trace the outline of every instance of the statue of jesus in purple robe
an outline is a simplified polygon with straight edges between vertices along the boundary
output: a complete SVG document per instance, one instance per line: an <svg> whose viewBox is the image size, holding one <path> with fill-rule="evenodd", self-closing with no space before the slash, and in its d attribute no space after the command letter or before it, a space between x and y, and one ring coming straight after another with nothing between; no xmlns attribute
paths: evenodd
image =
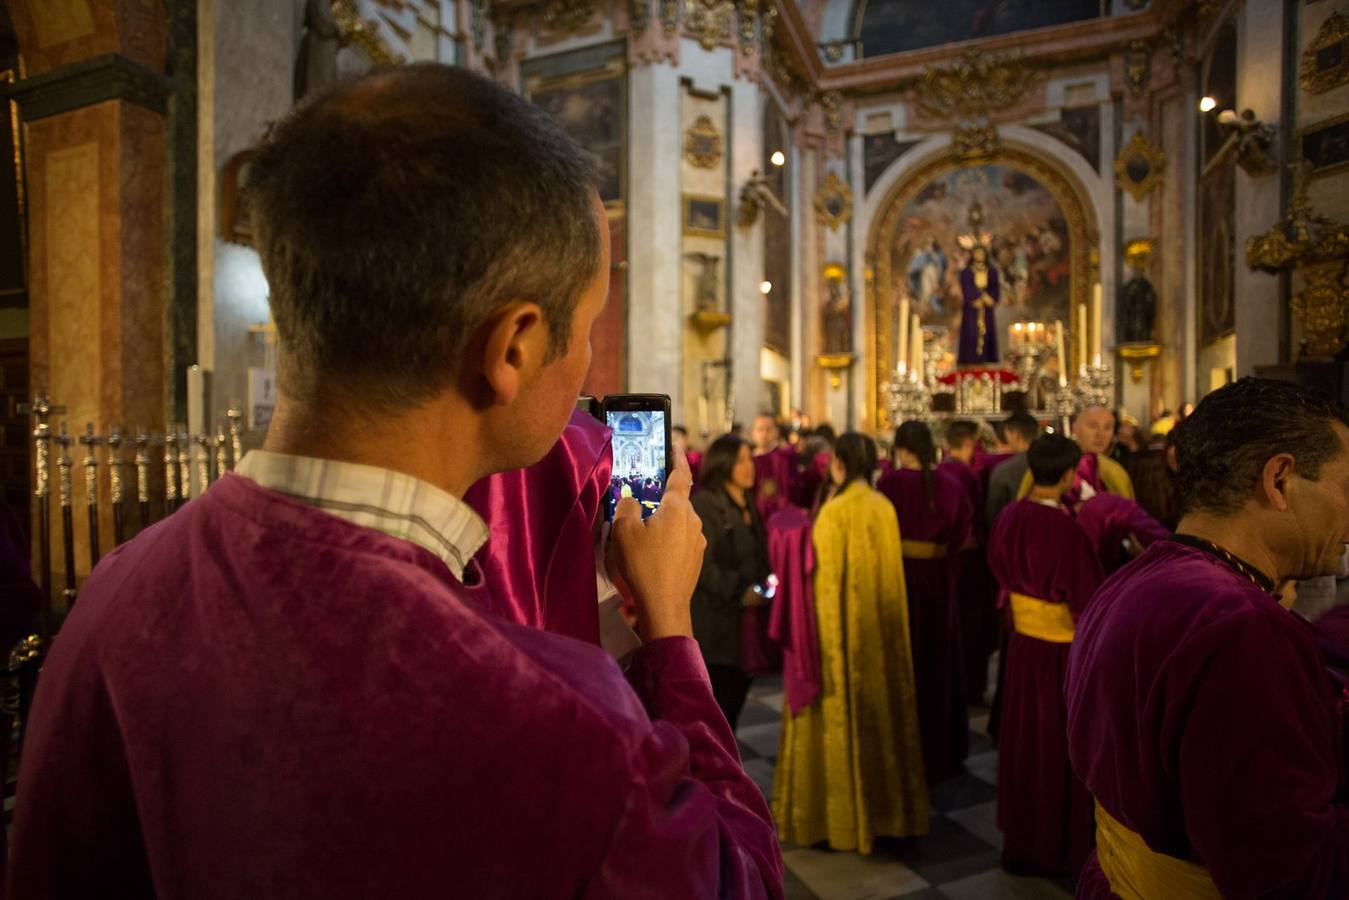
<svg viewBox="0 0 1349 900"><path fill-rule="evenodd" d="M988 251L984 246L975 246L970 261L960 273L959 280L963 301L957 363L961 365L997 364L999 359L994 310L1000 296L998 271L989 264Z"/></svg>

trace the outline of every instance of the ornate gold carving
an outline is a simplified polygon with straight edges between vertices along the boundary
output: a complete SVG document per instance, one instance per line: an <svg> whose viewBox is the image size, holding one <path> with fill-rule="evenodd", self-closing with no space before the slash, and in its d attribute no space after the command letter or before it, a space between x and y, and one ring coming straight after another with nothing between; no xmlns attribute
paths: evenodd
<svg viewBox="0 0 1349 900"><path fill-rule="evenodd" d="M1148 238L1129 240L1126 244L1124 253L1127 264L1133 268L1141 271L1147 268L1150 259L1155 249L1155 240Z"/></svg>
<svg viewBox="0 0 1349 900"><path fill-rule="evenodd" d="M1151 72L1151 48L1146 40L1135 40L1130 42L1124 54L1125 74L1125 79L1131 93L1137 95L1143 93L1149 83Z"/></svg>
<svg viewBox="0 0 1349 900"><path fill-rule="evenodd" d="M979 160L996 155L1002 148L1000 137L995 126L989 123L971 125L959 128L955 131L952 141L952 152L957 158L967 161Z"/></svg>
<svg viewBox="0 0 1349 900"><path fill-rule="evenodd" d="M686 19L687 27L694 32L703 48L709 51L730 38L734 6L732 0L687 0L688 13Z"/></svg>
<svg viewBox="0 0 1349 900"><path fill-rule="evenodd" d="M677 30L679 21L679 0L660 0L660 14L663 31L668 35L672 34Z"/></svg>
<svg viewBox="0 0 1349 900"><path fill-rule="evenodd" d="M567 33L575 32L583 27L592 19L598 8L597 0L549 0L543 9L543 24L547 29Z"/></svg>
<svg viewBox="0 0 1349 900"><path fill-rule="evenodd" d="M1349 82L1349 20L1337 12L1332 12L1302 55L1300 71L1300 82L1303 88L1312 93L1322 93Z"/></svg>
<svg viewBox="0 0 1349 900"><path fill-rule="evenodd" d="M700 115L686 131L683 152L684 158L695 167L707 169L714 168L722 157L723 138L708 115Z"/></svg>
<svg viewBox="0 0 1349 900"><path fill-rule="evenodd" d="M1115 162L1116 181L1119 188L1128 191L1139 203L1154 189L1160 185L1166 165L1166 157L1161 148L1144 135L1142 131L1136 131Z"/></svg>
<svg viewBox="0 0 1349 900"><path fill-rule="evenodd" d="M748 56L755 52L756 26L759 15L759 0L740 0L739 9L739 32L741 53Z"/></svg>
<svg viewBox="0 0 1349 900"><path fill-rule="evenodd" d="M835 172L830 171L816 193L814 203L818 219L833 230L846 223L851 219L853 194L849 186L839 178Z"/></svg>
<svg viewBox="0 0 1349 900"><path fill-rule="evenodd" d="M696 330L705 335L709 334L730 324L732 318L730 314L724 312L708 310L701 310L691 314L689 318L690 322Z"/></svg>
<svg viewBox="0 0 1349 900"><path fill-rule="evenodd" d="M1118 353L1121 360L1129 366L1131 380L1136 384L1141 382L1144 372L1145 364L1150 361L1159 357L1161 352L1161 345L1146 343L1144 344L1123 344L1118 347Z"/></svg>
<svg viewBox="0 0 1349 900"><path fill-rule="evenodd" d="M393 66L405 62L404 58L394 52L379 33L376 23L362 19L356 5L356 0L332 0L332 8L333 18L339 32L339 42L343 45L355 45L367 55L374 64L381 66Z"/></svg>
<svg viewBox="0 0 1349 900"><path fill-rule="evenodd" d="M852 367L857 357L852 353L839 353L837 354L820 354L815 357L816 364L821 368L829 372L831 387L836 389L842 386L842 372Z"/></svg>
<svg viewBox="0 0 1349 900"><path fill-rule="evenodd" d="M1309 167L1304 163L1296 166L1297 188L1294 199L1282 218L1266 233L1251 237L1247 243L1247 263L1249 268L1275 273L1290 270L1301 271L1306 282L1304 290L1292 298L1291 309L1302 321L1308 349L1313 356L1331 356L1343 346L1346 314L1349 310L1349 293L1342 282L1346 263L1349 258L1349 228L1313 211L1308 196Z"/></svg>
<svg viewBox="0 0 1349 900"><path fill-rule="evenodd" d="M1012 107L1024 98L1031 88L1034 75L1020 56L990 56L970 49L956 63L929 66L917 88L917 103L924 114L936 118L976 119Z"/></svg>
<svg viewBox="0 0 1349 900"><path fill-rule="evenodd" d="M632 33L639 36L644 32L650 20L652 9L651 0L628 0L629 29Z"/></svg>
<svg viewBox="0 0 1349 900"><path fill-rule="evenodd" d="M837 135L843 129L842 104L842 94L837 91L828 91L819 95L818 99L823 112L823 119L826 132L832 136Z"/></svg>

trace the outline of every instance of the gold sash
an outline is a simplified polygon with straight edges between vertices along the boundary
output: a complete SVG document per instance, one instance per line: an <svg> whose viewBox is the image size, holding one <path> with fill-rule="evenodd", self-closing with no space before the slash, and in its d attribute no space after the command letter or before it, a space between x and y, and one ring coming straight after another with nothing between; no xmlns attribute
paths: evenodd
<svg viewBox="0 0 1349 900"><path fill-rule="evenodd" d="M1018 633L1052 643L1072 643L1075 632L1075 627L1067 604L1053 603L1018 593L1011 593L1010 597L1014 630Z"/></svg>
<svg viewBox="0 0 1349 900"><path fill-rule="evenodd" d="M948 554L948 545L925 541L909 540L901 541L902 557L910 559L934 559L943 558Z"/></svg>
<svg viewBox="0 0 1349 900"><path fill-rule="evenodd" d="M1207 870L1198 864L1157 852L1149 848L1141 836L1113 818L1097 803L1095 809L1097 851L1100 864L1110 884L1111 891L1123 900L1154 900L1159 897L1168 900L1219 900L1221 895Z"/></svg>

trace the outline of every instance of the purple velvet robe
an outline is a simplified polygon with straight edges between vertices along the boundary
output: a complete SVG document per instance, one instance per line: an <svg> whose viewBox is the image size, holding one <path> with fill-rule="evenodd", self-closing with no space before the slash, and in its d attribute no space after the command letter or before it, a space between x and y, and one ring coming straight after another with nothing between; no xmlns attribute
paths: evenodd
<svg viewBox="0 0 1349 900"><path fill-rule="evenodd" d="M981 309L973 305L983 292L974 284L974 271L967 267L960 272L959 280L963 301L958 350L958 365L995 364L999 362L998 343L995 316L995 306ZM1000 296L998 271L994 266L988 266L988 283L985 291L997 302ZM982 352L978 348L979 316L984 316L985 335Z"/></svg>
<svg viewBox="0 0 1349 900"><path fill-rule="evenodd" d="M959 550L956 561L963 674L967 702L973 704L982 703L988 679L987 669L990 656L1000 646L1000 624L996 606L997 584L988 566L986 548L988 534L983 515L976 514L970 532L970 545ZM952 459L948 459L939 464L939 470L956 478L965 490L973 509L978 513L984 509L984 492L981 478L973 467Z"/></svg>
<svg viewBox="0 0 1349 900"><path fill-rule="evenodd" d="M1324 898L1349 896L1349 814L1341 768L1342 742L1338 695L1323 666L1313 628L1250 581L1208 553L1171 541L1161 541L1103 585L1078 623L1067 685L1069 743L1073 764L1098 802L1117 820L1140 835L1152 850L1204 864L1225 898ZM1093 858L1081 875L1078 897L1110 898L1108 881Z"/></svg>
<svg viewBox="0 0 1349 900"><path fill-rule="evenodd" d="M1096 550L1105 574L1113 573L1130 560L1123 546L1124 539L1132 537L1145 549L1157 541L1166 538L1170 532L1136 502L1108 493L1099 493L1078 507L1076 517L1078 523L1087 534Z"/></svg>
<svg viewBox="0 0 1349 900"><path fill-rule="evenodd" d="M790 714L795 715L812 703L822 690L820 649L813 591L814 553L811 537L813 523L804 510L793 507L779 512L766 525L770 566L779 579L777 594L771 606L768 635L781 648L785 700Z"/></svg>
<svg viewBox="0 0 1349 900"><path fill-rule="evenodd" d="M946 556L932 559L904 558L904 566L918 714L926 777L933 784L960 772L969 750L969 726L961 648L961 610L957 591L956 552L969 538L975 512L965 490L947 471L932 471L932 500L928 501L922 472L900 469L883 476L876 488L895 505L902 540L930 542L950 548Z"/></svg>
<svg viewBox="0 0 1349 900"><path fill-rule="evenodd" d="M1009 635L998 746L997 821L1004 834L1004 863L1069 876L1076 875L1094 844L1094 824L1091 798L1068 762L1067 714L1062 693L1071 643L1052 643L1012 631ZM1066 604L1074 621L1081 616L1102 579L1101 567L1089 538L1065 510L1024 499L1007 507L998 517L989 546L989 563L1005 595L1015 592L1052 603Z"/></svg>
<svg viewBox="0 0 1349 900"><path fill-rule="evenodd" d="M37 690L23 759L9 883L10 897L156 896L165 898L310 897L489 897L782 896L782 861L763 794L743 772L733 736L716 707L696 645L686 637L656 641L637 651L626 677L599 647L511 623L483 610L485 586L474 562L465 588L439 558L415 544L354 525L228 473L205 494L103 559L55 642Z"/></svg>
<svg viewBox="0 0 1349 900"><path fill-rule="evenodd" d="M791 505L798 479L795 452L789 447L781 446L765 454L754 456L755 474L755 498L762 521L767 522L774 514Z"/></svg>
<svg viewBox="0 0 1349 900"><path fill-rule="evenodd" d="M475 557L489 583L495 612L510 621L597 644L599 640L597 581L594 563L594 524L612 472L611 431L591 415L577 410L552 450L534 466L490 476L474 484L463 498L487 521L491 537Z"/></svg>

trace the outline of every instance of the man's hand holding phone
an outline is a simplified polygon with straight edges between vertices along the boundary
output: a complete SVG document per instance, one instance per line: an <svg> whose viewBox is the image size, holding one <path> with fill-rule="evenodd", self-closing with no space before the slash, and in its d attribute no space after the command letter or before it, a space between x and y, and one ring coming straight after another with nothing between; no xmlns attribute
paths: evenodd
<svg viewBox="0 0 1349 900"><path fill-rule="evenodd" d="M646 641L673 636L692 636L690 602L701 569L706 543L699 518L690 501L691 475L683 450L675 449L674 467L668 478L660 508L643 521L640 503L629 497L619 501L612 524L608 566L616 583L632 600L637 610L639 635Z"/></svg>

